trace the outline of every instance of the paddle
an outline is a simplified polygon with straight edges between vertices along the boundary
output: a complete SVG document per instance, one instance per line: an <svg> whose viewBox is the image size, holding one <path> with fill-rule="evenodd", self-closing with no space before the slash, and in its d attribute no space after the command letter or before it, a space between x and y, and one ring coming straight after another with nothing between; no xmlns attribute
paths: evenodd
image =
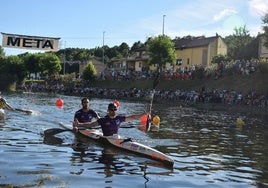
<svg viewBox="0 0 268 188"><path fill-rule="evenodd" d="M27 114L32 114L32 111L28 110L26 110L15 108L16 111L23 112Z"/></svg>
<svg viewBox="0 0 268 188"><path fill-rule="evenodd" d="M44 134L47 135L53 135L61 133L67 131L72 131L73 133L73 129L69 129L65 128L67 129L57 128L50 128L52 129L48 129L44 131ZM120 128L133 128L137 126L134 125L122 125L124 126L120 126ZM78 131L79 130L84 130L88 128L83 127L79 127ZM100 126L98 127L94 127L90 129L97 129L101 128Z"/></svg>
<svg viewBox="0 0 268 188"><path fill-rule="evenodd" d="M149 114L147 118L146 127L146 131L149 131L150 129L150 123L151 117L150 117L152 109L152 107L154 96L155 90L160 80L160 71L159 66L157 70L157 75L154 81L153 82L153 90L150 100L149 110Z"/></svg>
<svg viewBox="0 0 268 188"><path fill-rule="evenodd" d="M73 131L71 132L75 131L71 128L64 128L66 129L58 128L50 128L52 129L48 129L44 131L44 134L47 135L53 135L67 131ZM79 130L84 130L88 128L84 127L79 127L78 131Z"/></svg>
<svg viewBox="0 0 268 188"><path fill-rule="evenodd" d="M69 129L54 128L50 128L52 129L48 129L44 131L44 134L47 135L54 135L62 132L69 131L74 131Z"/></svg>

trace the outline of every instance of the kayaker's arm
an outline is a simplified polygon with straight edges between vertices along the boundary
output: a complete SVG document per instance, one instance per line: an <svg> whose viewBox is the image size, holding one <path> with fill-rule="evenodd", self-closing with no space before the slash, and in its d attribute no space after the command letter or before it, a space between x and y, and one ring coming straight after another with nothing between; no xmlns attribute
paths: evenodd
<svg viewBox="0 0 268 188"><path fill-rule="evenodd" d="M140 118L145 115L149 115L151 114L147 112L145 113L134 115L126 116L125 122L126 120L126 122L129 121L140 119Z"/></svg>
<svg viewBox="0 0 268 188"><path fill-rule="evenodd" d="M0 102L3 106L3 108L5 108L9 110L15 111L15 109L11 106L10 106L6 100L4 98L0 97ZM1 108L2 108L2 107L1 106Z"/></svg>
<svg viewBox="0 0 268 188"><path fill-rule="evenodd" d="M76 127L80 128L78 127L90 128L96 126L98 126L99 125L97 121L93 122L90 122L80 123L76 118L73 123L73 127L75 128Z"/></svg>

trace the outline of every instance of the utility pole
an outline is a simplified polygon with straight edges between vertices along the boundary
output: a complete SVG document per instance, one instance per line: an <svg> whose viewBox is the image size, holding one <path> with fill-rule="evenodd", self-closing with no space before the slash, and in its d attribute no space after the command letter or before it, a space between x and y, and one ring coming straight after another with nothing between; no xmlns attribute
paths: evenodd
<svg viewBox="0 0 268 188"><path fill-rule="evenodd" d="M103 31L103 40L102 53L103 51L102 55L102 59L103 65L105 63L104 60L104 39L105 31Z"/></svg>
<svg viewBox="0 0 268 188"><path fill-rule="evenodd" d="M164 31L165 23L165 16L167 15L163 15L163 22L162 31L162 35L164 35Z"/></svg>
<svg viewBox="0 0 268 188"><path fill-rule="evenodd" d="M63 75L65 75L65 71L66 67L65 69L66 63L66 41L64 41L64 58L63 71Z"/></svg>

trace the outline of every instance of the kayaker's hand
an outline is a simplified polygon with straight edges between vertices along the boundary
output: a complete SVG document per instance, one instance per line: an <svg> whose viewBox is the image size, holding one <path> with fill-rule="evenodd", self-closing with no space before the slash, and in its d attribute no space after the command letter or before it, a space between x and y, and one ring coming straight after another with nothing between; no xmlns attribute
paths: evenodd
<svg viewBox="0 0 268 188"><path fill-rule="evenodd" d="M76 118L73 122L73 127L78 127L80 123L79 122Z"/></svg>
<svg viewBox="0 0 268 188"><path fill-rule="evenodd" d="M74 126L73 128L73 132L77 133L79 131L78 127Z"/></svg>

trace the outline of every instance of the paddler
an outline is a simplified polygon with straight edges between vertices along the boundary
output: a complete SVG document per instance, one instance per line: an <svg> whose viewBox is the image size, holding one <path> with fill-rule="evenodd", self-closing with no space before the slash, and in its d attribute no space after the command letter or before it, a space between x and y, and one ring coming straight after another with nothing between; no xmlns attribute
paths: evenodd
<svg viewBox="0 0 268 188"><path fill-rule="evenodd" d="M115 134L118 134L118 131L121 123L139 119L144 115L149 115L149 113L145 113L134 115L127 116L121 115L117 115L118 106L114 103L110 103L108 106L108 112L106 116L101 118L94 122L91 122L83 123L76 120L73 122L74 130L76 129L76 130L80 128L78 127L84 127L89 128L100 125L104 136L111 136Z"/></svg>
<svg viewBox="0 0 268 188"><path fill-rule="evenodd" d="M97 112L89 108L89 99L87 98L83 98L81 101L82 108L75 112L74 119L74 121L77 121L82 123L91 122L94 117L97 121L100 117Z"/></svg>
<svg viewBox="0 0 268 188"><path fill-rule="evenodd" d="M5 118L5 114L4 109L6 109L14 111L15 109L9 105L5 99L0 96L0 120L1 120Z"/></svg>

